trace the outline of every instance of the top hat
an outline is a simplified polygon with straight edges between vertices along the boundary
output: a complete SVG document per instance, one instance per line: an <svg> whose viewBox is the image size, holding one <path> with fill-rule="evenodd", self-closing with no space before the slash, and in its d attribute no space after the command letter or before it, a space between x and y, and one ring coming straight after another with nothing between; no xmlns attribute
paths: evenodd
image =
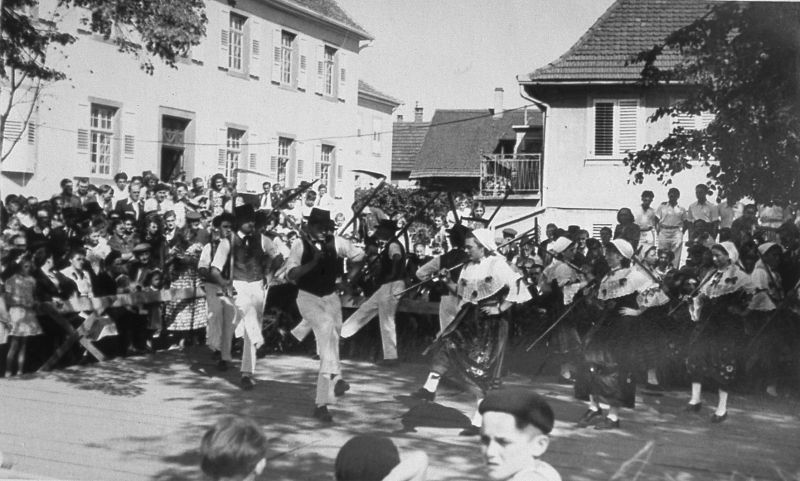
<svg viewBox="0 0 800 481"><path fill-rule="evenodd" d="M330 217L330 211L328 210L316 208L312 208L307 220L308 225L309 224L327 226L332 226L334 224Z"/></svg>

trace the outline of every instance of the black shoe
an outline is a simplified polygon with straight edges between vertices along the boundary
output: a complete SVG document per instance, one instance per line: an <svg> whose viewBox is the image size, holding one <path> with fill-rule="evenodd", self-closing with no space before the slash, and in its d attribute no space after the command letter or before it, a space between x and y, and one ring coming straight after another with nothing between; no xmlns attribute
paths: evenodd
<svg viewBox="0 0 800 481"><path fill-rule="evenodd" d="M319 354L315 354L311 356L311 359L314 360L320 360L320 358Z"/></svg>
<svg viewBox="0 0 800 481"><path fill-rule="evenodd" d="M649 383L645 384L644 389L645 391L656 392L663 392L664 388L659 384L656 384Z"/></svg>
<svg viewBox="0 0 800 481"><path fill-rule="evenodd" d="M728 415L726 411L722 416L720 416L715 413L711 416L711 423L718 424L723 422L727 419Z"/></svg>
<svg viewBox="0 0 800 481"><path fill-rule="evenodd" d="M695 404L690 404L692 403L687 404L685 408L684 407L684 412L692 412L697 413L701 411L702 406L702 402Z"/></svg>
<svg viewBox="0 0 800 481"><path fill-rule="evenodd" d="M213 359L211 360L217 361L221 360L221 351L217 350L215 350L212 354L211 358Z"/></svg>
<svg viewBox="0 0 800 481"><path fill-rule="evenodd" d="M591 409L587 409L587 410L577 422L577 427L587 427L592 424L595 420L603 415L602 409L598 409L597 411Z"/></svg>
<svg viewBox="0 0 800 481"><path fill-rule="evenodd" d="M229 366L227 361L220 359L217 363L217 369L220 371L227 371Z"/></svg>
<svg viewBox="0 0 800 481"><path fill-rule="evenodd" d="M618 419L613 421L606 417L605 417L602 422L595 426L594 430L601 430L620 429L620 423Z"/></svg>
<svg viewBox="0 0 800 481"><path fill-rule="evenodd" d="M464 429L460 432L459 431L459 436L479 436L480 434L480 427L474 425L470 425L470 426Z"/></svg>
<svg viewBox="0 0 800 481"><path fill-rule="evenodd" d="M428 402L433 402L437 393L429 391L424 388L421 388L411 394L410 397Z"/></svg>
<svg viewBox="0 0 800 481"><path fill-rule="evenodd" d="M332 416L329 412L326 405L321 406L317 406L313 412L313 416L323 422L328 423L334 422Z"/></svg>
<svg viewBox="0 0 800 481"><path fill-rule="evenodd" d="M247 391L251 390L255 387L255 383L251 376L242 376L240 384L242 389Z"/></svg>
<svg viewBox="0 0 800 481"><path fill-rule="evenodd" d="M350 390L350 386L347 382L340 378L334 385L334 394L337 398L343 396L346 392Z"/></svg>

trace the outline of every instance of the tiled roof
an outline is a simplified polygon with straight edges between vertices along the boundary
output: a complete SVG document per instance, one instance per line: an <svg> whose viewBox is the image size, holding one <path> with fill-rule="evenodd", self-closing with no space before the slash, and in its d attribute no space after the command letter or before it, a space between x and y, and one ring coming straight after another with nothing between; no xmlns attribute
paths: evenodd
<svg viewBox="0 0 800 481"><path fill-rule="evenodd" d="M524 111L520 109L505 112L501 118L495 119L490 110L436 110L427 134L419 152L410 178L439 177L479 177L481 154L489 155L493 153L500 140L515 140L516 136L512 126L524 124ZM528 111L528 125L542 126L542 117L540 111Z"/></svg>
<svg viewBox="0 0 800 481"><path fill-rule="evenodd" d="M315 13L333 21L341 24L364 36L365 38L372 39L373 37L346 12L343 8L338 5L335 0L272 0L285 4L298 6L302 8L310 10Z"/></svg>
<svg viewBox="0 0 800 481"><path fill-rule="evenodd" d="M409 172L414 169L416 156L420 149L427 134L430 122L395 122L393 125L391 170L394 172Z"/></svg>
<svg viewBox="0 0 800 481"><path fill-rule="evenodd" d="M359 93L364 93L387 101L396 105L402 104L403 102L397 99L379 91L369 84L363 80L359 80L359 84L358 89Z"/></svg>
<svg viewBox="0 0 800 481"><path fill-rule="evenodd" d="M541 83L572 81L635 81L639 79L643 64L624 65L630 57L661 42L671 33L691 23L708 12L711 4L708 0L617 0L569 50L555 61L527 75L519 76L522 82L528 80ZM659 68L671 67L679 60L679 52L665 50L656 63Z"/></svg>

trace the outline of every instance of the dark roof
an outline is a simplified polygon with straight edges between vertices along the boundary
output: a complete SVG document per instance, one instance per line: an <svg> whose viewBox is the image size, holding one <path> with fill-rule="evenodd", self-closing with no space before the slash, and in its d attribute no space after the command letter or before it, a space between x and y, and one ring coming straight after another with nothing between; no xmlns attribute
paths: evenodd
<svg viewBox="0 0 800 481"><path fill-rule="evenodd" d="M516 140L516 133L511 127L524 124L525 112L521 109L507 111L499 118L495 120L491 110L436 110L427 134L419 152L410 178L439 177L479 177L481 154L491 155L497 147L500 140ZM542 117L538 110L528 110L528 125L542 127Z"/></svg>
<svg viewBox="0 0 800 481"><path fill-rule="evenodd" d="M393 126L391 170L394 172L401 171L411 172L414 169L416 157L425 139L430 123L428 122L395 122Z"/></svg>
<svg viewBox="0 0 800 481"><path fill-rule="evenodd" d="M630 57L661 42L671 33L691 23L708 12L711 3L706 0L617 0L569 50L555 61L527 75L519 76L521 82L528 80L540 83L574 81L635 81L639 79L643 64L624 65ZM670 67L679 60L679 52L666 50L655 63L658 68Z"/></svg>
<svg viewBox="0 0 800 481"><path fill-rule="evenodd" d="M337 4L335 0L271 0L276 2L309 10L318 15L326 19L342 25L368 39L374 38L360 25L341 7Z"/></svg>
<svg viewBox="0 0 800 481"><path fill-rule="evenodd" d="M375 88L363 80L359 80L358 89L359 93L364 93L371 96L387 101L395 105L399 105L403 103L403 102L380 91Z"/></svg>

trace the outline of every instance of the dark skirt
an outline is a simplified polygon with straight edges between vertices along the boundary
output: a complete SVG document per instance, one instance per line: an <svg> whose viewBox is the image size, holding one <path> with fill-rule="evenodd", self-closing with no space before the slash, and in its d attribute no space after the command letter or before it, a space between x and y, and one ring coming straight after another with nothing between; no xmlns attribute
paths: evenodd
<svg viewBox="0 0 800 481"><path fill-rule="evenodd" d="M735 382L741 370L739 353L744 346L744 325L741 318L731 313L727 308L733 303L738 302L738 297L734 294L710 300L703 306L700 319L695 325L689 342L686 366L691 382L697 382L707 384L711 387L726 388Z"/></svg>
<svg viewBox="0 0 800 481"><path fill-rule="evenodd" d="M584 399L591 395L599 402L604 402L613 407L624 407L633 408L635 403L635 383L632 370L633 363L636 357L633 353L631 342L634 338L632 324L638 321L637 317L621 316L615 313L609 313L606 317L598 321L600 323L594 332L590 332L586 341L582 366L576 379L575 396L580 399Z"/></svg>
<svg viewBox="0 0 800 481"><path fill-rule="evenodd" d="M505 315L489 316L480 311L483 305L466 304L460 310L453 321L436 343L437 350L433 360L432 370L442 375L446 373L450 376L465 382L476 391L483 393L498 386L508 337L508 322Z"/></svg>
<svg viewBox="0 0 800 481"><path fill-rule="evenodd" d="M793 355L797 351L798 329L798 320L794 314L786 308L778 311L755 311L748 317L746 325L746 344L742 353L741 359L747 375L753 385L760 384L769 384L787 375L793 361Z"/></svg>
<svg viewBox="0 0 800 481"><path fill-rule="evenodd" d="M659 368L664 365L670 350L670 342L675 333L671 332L676 329L670 324L670 319L667 315L669 308L668 304L647 309L631 323L631 328L634 363L639 366L640 370L652 368Z"/></svg>

